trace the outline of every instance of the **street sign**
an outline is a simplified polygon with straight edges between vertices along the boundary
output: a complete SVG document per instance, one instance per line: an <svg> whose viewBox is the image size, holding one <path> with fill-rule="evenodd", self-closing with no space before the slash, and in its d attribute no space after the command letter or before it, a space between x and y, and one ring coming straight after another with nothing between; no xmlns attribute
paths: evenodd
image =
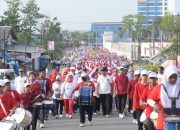
<svg viewBox="0 0 180 130"><path fill-rule="evenodd" d="M48 41L48 50L53 51L54 49L54 41Z"/></svg>

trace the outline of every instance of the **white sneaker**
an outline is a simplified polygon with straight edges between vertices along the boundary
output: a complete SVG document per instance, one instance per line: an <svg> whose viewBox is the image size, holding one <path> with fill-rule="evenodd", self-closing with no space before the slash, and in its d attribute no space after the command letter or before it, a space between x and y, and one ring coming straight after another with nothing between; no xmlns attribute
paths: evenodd
<svg viewBox="0 0 180 130"><path fill-rule="evenodd" d="M111 115L106 115L107 118L111 117L109 116Z"/></svg>
<svg viewBox="0 0 180 130"><path fill-rule="evenodd" d="M133 123L135 124L136 123L136 119L133 119Z"/></svg>
<svg viewBox="0 0 180 130"><path fill-rule="evenodd" d="M86 113L85 117L87 118L88 116Z"/></svg>
<svg viewBox="0 0 180 130"><path fill-rule="evenodd" d="M90 121L88 121L88 125L92 125L92 122Z"/></svg>
<svg viewBox="0 0 180 130"><path fill-rule="evenodd" d="M94 113L95 117L97 114L98 113Z"/></svg>
<svg viewBox="0 0 180 130"><path fill-rule="evenodd" d="M138 121L136 119L135 124L138 125Z"/></svg>
<svg viewBox="0 0 180 130"><path fill-rule="evenodd" d="M61 118L64 116L61 114L58 116Z"/></svg>
<svg viewBox="0 0 180 130"><path fill-rule="evenodd" d="M72 115L69 115L69 119L72 119Z"/></svg>
<svg viewBox="0 0 180 130"><path fill-rule="evenodd" d="M82 123L81 122L80 127L84 127L86 125Z"/></svg>
<svg viewBox="0 0 180 130"><path fill-rule="evenodd" d="M119 114L119 118L123 119L124 117L124 115L123 114Z"/></svg>
<svg viewBox="0 0 180 130"><path fill-rule="evenodd" d="M40 126L40 128L45 128L45 127L44 123L41 123Z"/></svg>
<svg viewBox="0 0 180 130"><path fill-rule="evenodd" d="M58 115L56 115L55 118L58 118Z"/></svg>
<svg viewBox="0 0 180 130"><path fill-rule="evenodd" d="M69 116L69 114L66 114L67 119Z"/></svg>

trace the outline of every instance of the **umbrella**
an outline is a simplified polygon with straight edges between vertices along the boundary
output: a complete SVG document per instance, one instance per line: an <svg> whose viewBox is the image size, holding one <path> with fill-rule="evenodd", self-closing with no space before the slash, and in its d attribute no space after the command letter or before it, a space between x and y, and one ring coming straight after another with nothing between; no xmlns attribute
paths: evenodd
<svg viewBox="0 0 180 130"><path fill-rule="evenodd" d="M162 65L165 69L166 68L169 66L176 66L176 60L169 60L165 61ZM180 62L178 63L179 65L180 63Z"/></svg>
<svg viewBox="0 0 180 130"><path fill-rule="evenodd" d="M48 55L43 55L39 58L46 59L50 59L52 58Z"/></svg>

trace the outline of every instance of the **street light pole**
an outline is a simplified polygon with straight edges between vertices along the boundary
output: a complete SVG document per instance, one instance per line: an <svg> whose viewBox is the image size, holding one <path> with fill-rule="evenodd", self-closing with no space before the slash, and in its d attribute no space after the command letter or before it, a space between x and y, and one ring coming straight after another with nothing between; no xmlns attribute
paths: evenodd
<svg viewBox="0 0 180 130"><path fill-rule="evenodd" d="M4 59L4 70L6 68L5 63L5 41L6 43L5 39L6 41L5 37L6 39L5 34L5 28L3 27L4 39L4 49L3 47L4 50L3 51L4 55L3 53Z"/></svg>

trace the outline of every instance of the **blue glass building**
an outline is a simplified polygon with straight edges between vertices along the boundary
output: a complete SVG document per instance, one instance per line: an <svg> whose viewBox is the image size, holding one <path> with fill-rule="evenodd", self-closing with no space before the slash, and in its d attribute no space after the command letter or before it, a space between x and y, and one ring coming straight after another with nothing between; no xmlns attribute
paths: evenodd
<svg viewBox="0 0 180 130"><path fill-rule="evenodd" d="M168 7L169 2L168 1L170 0L138 0L138 6L136 7L138 7L137 11L138 9L138 14L144 16L146 20L146 23L145 23L147 26L152 24L154 20L158 19L157 18L165 15L165 13L169 11L169 5ZM170 1L172 2L174 0Z"/></svg>
<svg viewBox="0 0 180 130"><path fill-rule="evenodd" d="M103 38L104 32L113 32L113 36L114 42L119 42L121 40L119 36L119 30L121 29L122 25L122 23L120 22L99 22L95 23L92 23L91 26L91 31L95 33L95 37L93 39L93 43L95 44L102 45L103 41Z"/></svg>

